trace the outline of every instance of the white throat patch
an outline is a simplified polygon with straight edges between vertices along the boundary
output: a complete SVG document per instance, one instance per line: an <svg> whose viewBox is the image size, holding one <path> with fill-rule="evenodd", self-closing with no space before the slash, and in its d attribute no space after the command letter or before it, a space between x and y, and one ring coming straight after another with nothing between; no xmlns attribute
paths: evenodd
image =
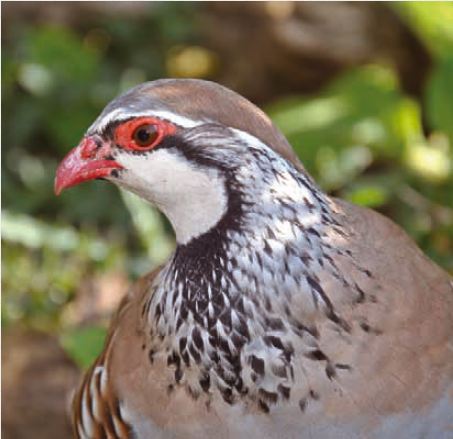
<svg viewBox="0 0 453 439"><path fill-rule="evenodd" d="M119 154L115 159L127 169L123 172L120 179L111 178L112 181L156 205L167 217L173 226L178 244L186 244L193 238L201 235L208 231L217 224L224 214L227 208L227 198L224 181L220 175L215 169L204 167L197 167L194 163L189 161L180 153L173 149L160 149L148 155Z"/></svg>

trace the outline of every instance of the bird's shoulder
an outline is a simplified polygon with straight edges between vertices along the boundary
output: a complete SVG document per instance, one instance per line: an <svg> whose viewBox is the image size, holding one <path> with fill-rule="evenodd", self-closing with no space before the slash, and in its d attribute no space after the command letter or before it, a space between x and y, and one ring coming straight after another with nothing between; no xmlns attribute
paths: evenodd
<svg viewBox="0 0 453 439"><path fill-rule="evenodd" d="M335 206L348 234L348 246L355 259L359 261L373 274L373 278L379 283L385 285L387 290L393 289L404 297L417 298L433 301L441 301L450 308L453 306L453 278L444 270L428 258L421 250L410 236L397 224L383 215L371 209L360 207L339 199L334 199Z"/></svg>
<svg viewBox="0 0 453 439"><path fill-rule="evenodd" d="M364 300L353 302L341 303L341 288L336 292L340 298L334 305L338 305L340 316L350 323L350 335L356 373L347 378L344 384L361 398L356 400L363 410L367 407L386 413L392 413L410 407L415 413L423 407L428 407L441 400L451 386L453 375L453 350L451 344L453 337L453 280L451 276L426 257L413 240L396 224L377 212L334 199L335 208L346 233L347 246L353 261L363 270L358 272L352 263L339 261L343 271L349 274L365 293ZM337 339L334 340L333 350L338 349Z"/></svg>

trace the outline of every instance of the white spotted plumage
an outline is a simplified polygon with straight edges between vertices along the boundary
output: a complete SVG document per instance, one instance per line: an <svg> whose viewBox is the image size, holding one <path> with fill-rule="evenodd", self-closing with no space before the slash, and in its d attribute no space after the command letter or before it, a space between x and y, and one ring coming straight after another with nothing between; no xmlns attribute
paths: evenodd
<svg viewBox="0 0 453 439"><path fill-rule="evenodd" d="M234 182L229 181L242 195L243 206L240 216L240 225L226 230L222 242L212 243L212 248L219 247L217 253L210 255L212 261L196 272L182 268L177 259L172 258L151 287L147 317L150 327L162 335L162 339L151 342L151 349L188 358L185 365L181 365L181 379L193 392L200 393L199 379L207 373L213 389L218 388L221 393L230 388L226 398L237 399L243 390L238 383L246 387L251 401L261 401L264 407L270 402L263 400L262 393L274 403L283 403L290 398L291 389L298 381L301 388L304 378L302 369L295 369L291 364L291 357L316 349L315 338L308 327L303 335L300 329L306 320L311 321L316 314L325 313L337 323L329 299L323 292L319 279L320 272L329 270L348 283L328 261L322 268L317 261L322 256L337 257L325 243L330 237L327 231L333 220L329 201L308 179L304 178L287 162L252 136L233 130L212 128L209 134L209 142L218 148L210 153L216 160L225 161L224 156L233 151L237 158L230 158L227 168L235 168ZM216 344L216 340L224 340L225 345L219 362L212 359L213 351L222 351ZM206 141L199 130L188 135L192 144ZM237 361L244 366L239 372L232 369L231 361ZM217 273L224 259L227 265L219 280ZM293 322L289 323L290 307L297 310ZM181 339L185 340L189 353L180 350ZM182 313L187 313L183 324L177 325ZM351 303L359 293L351 289ZM200 333L198 347L193 332ZM185 377L185 370L191 370L190 378ZM236 343L231 333L237 333ZM192 373L195 366L199 374ZM203 316L198 321L196 315ZM261 376L257 377L257 368Z"/></svg>

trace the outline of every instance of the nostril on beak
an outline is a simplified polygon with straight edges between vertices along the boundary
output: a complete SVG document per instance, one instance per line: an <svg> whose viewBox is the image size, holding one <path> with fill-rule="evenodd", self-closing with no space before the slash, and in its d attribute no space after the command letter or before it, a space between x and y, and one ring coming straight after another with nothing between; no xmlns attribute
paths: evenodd
<svg viewBox="0 0 453 439"><path fill-rule="evenodd" d="M95 157L96 151L99 147L99 146L96 142L92 137L87 137L82 141L80 154L83 159L88 159L93 158Z"/></svg>

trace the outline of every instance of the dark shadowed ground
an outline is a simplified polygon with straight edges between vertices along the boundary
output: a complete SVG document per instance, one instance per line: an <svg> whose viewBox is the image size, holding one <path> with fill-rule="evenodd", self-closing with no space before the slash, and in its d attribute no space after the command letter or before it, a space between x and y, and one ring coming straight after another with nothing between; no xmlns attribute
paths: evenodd
<svg viewBox="0 0 453 439"><path fill-rule="evenodd" d="M54 337L42 333L29 331L10 330L3 336L2 357L2 437L6 439L24 439L28 438L41 439L62 438L71 437L71 431L66 413L69 406L70 393L77 382L79 373L78 369L59 345Z"/></svg>

